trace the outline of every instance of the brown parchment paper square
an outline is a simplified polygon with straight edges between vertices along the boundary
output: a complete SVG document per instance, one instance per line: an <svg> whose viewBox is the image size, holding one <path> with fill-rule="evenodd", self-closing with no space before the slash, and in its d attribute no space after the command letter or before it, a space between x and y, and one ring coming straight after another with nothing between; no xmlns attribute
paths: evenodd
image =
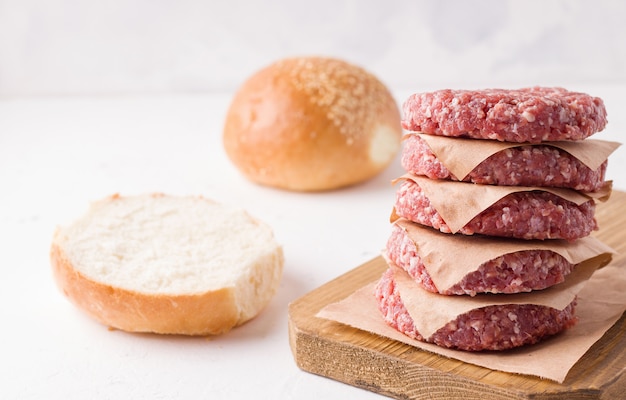
<svg viewBox="0 0 626 400"><path fill-rule="evenodd" d="M438 231L401 218L393 223L398 227L404 230L408 238L414 243L416 252L434 284L440 292L444 292L459 282L467 275L477 270L485 263L507 254L529 251L550 251L560 255L578 269L583 268L588 269L590 274L598 268L605 266L611 261L614 250L601 241L594 237L590 236L573 241L560 240L554 239L549 241L541 240L521 240L475 235L454 235L442 233Z"/></svg>
<svg viewBox="0 0 626 400"><path fill-rule="evenodd" d="M505 372L532 375L562 383L573 366L596 341L619 320L626 309L626 272L622 266L611 264L595 272L578 294L578 303L576 311L579 321L575 326L556 336L536 344L502 352L481 352L477 353L453 350L414 340L391 327L383 321L374 296L375 281L359 289L345 299L328 305L318 313L317 317L328 319L411 345L421 349L447 357L484 367Z"/></svg>
<svg viewBox="0 0 626 400"><path fill-rule="evenodd" d="M452 174L460 180L464 179L467 175L481 163L494 154L509 148L525 146L549 146L561 149L576 158L592 170L596 171L621 144L616 142L594 139L589 139L578 141L562 141L544 142L540 144L517 143L503 142L492 140L477 140L465 138L447 137L408 131L406 135L416 135L425 141L437 158Z"/></svg>
<svg viewBox="0 0 626 400"><path fill-rule="evenodd" d="M590 193L585 193L563 188L485 185L454 181L430 179L426 177L408 173L393 180L394 184L404 180L410 180L419 186L431 205L439 214L453 234L457 232L481 213L508 195L525 192L549 192L570 202L579 205L589 201L599 201L603 202L608 200L612 191L612 182L608 182L601 191ZM392 223L397 217L394 207L390 219Z"/></svg>
<svg viewBox="0 0 626 400"><path fill-rule="evenodd" d="M454 320L459 316L473 310L495 305L518 304L529 304L550 307L561 311L572 302L593 272L593 268L577 268L568 276L566 281L547 289L525 293L492 295L488 294L480 294L474 297L454 295L449 296L431 293L421 288L405 271L390 263L396 286L405 307L414 321L415 328L424 337L428 338L450 321Z"/></svg>

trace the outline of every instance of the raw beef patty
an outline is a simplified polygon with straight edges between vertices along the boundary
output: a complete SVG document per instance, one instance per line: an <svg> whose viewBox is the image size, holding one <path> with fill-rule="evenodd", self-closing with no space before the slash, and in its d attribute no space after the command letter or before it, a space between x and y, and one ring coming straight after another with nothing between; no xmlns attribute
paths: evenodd
<svg viewBox="0 0 626 400"><path fill-rule="evenodd" d="M562 88L535 87L514 90L498 89L476 90L443 90L432 92L414 94L405 101L402 108L403 114L402 125L405 130L437 135L476 138L522 143L538 143L544 141L581 140L604 129L607 122L605 105L601 99L583 93L571 92Z"/></svg>
<svg viewBox="0 0 626 400"><path fill-rule="evenodd" d="M477 234L525 239L560 239L573 240L588 236L593 230L597 229L597 223L595 219L595 203L592 199L579 205L564 199L550 192L536 191L513 192L504 197L476 216L457 232L468 235ZM405 180L400 185L396 193L394 212L399 216L420 224L432 227L446 233L452 233L449 227L441 216L433 206L418 184L411 180Z"/></svg>
<svg viewBox="0 0 626 400"><path fill-rule="evenodd" d="M413 318L409 315L395 284L392 270L388 269L383 275L375 287L375 294L379 308L386 323L406 335L414 339L431 343L444 347L469 351L504 350L536 343L547 337L554 335L575 324L577 319L574 314L576 299L563 310L558 310L550 307L527 304L514 304L491 306L475 309L461 315L438 330L428 338L424 338L415 328Z"/></svg>
<svg viewBox="0 0 626 400"><path fill-rule="evenodd" d="M433 179L462 180L466 182L510 186L526 186L557 187L568 188L585 192L593 192L599 190L605 182L605 175L608 161L604 161L596 171L591 169L575 157L556 147L545 145L527 145L509 148L492 155L477 166L465 177L456 177L447 169L431 150L427 143L417 135L407 135L402 151L401 164L406 171L419 175L423 175Z"/></svg>

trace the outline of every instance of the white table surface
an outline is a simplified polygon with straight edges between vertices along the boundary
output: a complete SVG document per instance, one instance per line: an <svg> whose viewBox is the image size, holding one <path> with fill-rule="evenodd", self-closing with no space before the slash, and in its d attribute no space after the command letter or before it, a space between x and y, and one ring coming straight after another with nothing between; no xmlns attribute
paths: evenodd
<svg viewBox="0 0 626 400"><path fill-rule="evenodd" d="M257 186L243 179L225 156L221 141L222 124L231 93L85 98L20 98L0 100L0 249L2 257L2 281L0 295L0 397L8 399L88 399L255 398L308 399L381 398L375 394L299 370L295 363L288 343L287 304L319 286L378 255L390 233L388 220L394 193L390 180L402 173L398 160L381 175L362 185L325 193L294 193ZM53 228L82 214L90 202L113 193L134 194L156 191L174 194L201 194L227 204L240 206L270 225L284 248L286 262L282 284L268 307L255 319L225 335L212 338L189 338L127 333L111 330L87 318L63 297L52 282L48 253ZM619 141L626 130L626 86L582 85L570 87L604 98L609 114L609 127L594 138ZM610 158L608 175L617 190L626 190L626 147L620 147ZM395 91L399 102L412 91Z"/></svg>

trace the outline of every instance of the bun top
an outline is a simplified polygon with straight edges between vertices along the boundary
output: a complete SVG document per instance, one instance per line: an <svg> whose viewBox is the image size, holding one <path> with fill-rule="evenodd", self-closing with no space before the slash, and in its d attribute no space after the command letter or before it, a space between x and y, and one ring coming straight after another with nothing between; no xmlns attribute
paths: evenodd
<svg viewBox="0 0 626 400"><path fill-rule="evenodd" d="M299 57L280 60L255 73L239 88L232 101L226 117L223 136L225 150L234 164L248 179L261 184L292 190L312 191L333 189L365 181L382 171L393 159L399 150L402 132L398 105L385 85L372 74L359 67L338 59L318 57Z"/></svg>

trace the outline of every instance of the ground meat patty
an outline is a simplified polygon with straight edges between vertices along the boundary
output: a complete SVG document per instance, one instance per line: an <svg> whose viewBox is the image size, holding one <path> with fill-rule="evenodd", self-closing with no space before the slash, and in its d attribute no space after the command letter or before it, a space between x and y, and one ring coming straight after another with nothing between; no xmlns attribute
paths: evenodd
<svg viewBox="0 0 626 400"><path fill-rule="evenodd" d="M468 351L503 350L536 343L547 337L554 335L575 324L576 320L574 313L576 304L576 299L563 310L559 310L544 306L512 304L508 305L492 306L476 309L461 315L438 330L430 338L424 338L415 328L413 319L406 309L394 282L391 268L383 274L376 286L375 293L379 309L386 323L408 336L414 339L431 343L444 347Z"/></svg>
<svg viewBox="0 0 626 400"><path fill-rule="evenodd" d="M394 226L386 245L386 255L396 265L404 270L422 287L430 292L448 295L469 295L473 296L479 293L503 293L508 294L526 292L544 289L564 281L566 276L572 272L574 265L556 252L545 250L528 250L511 253L498 257L483 264L475 271L468 274L459 282L447 289L441 290L436 286L417 252L415 244L410 238L404 229L398 226Z"/></svg>
<svg viewBox="0 0 626 400"><path fill-rule="evenodd" d="M525 145L504 150L491 156L477 166L462 180L467 182L508 186L544 186L568 188L585 192L593 192L599 190L605 182L605 175L608 161L605 161L595 172L575 157L556 147L544 145ZM402 152L401 162L404 169L417 175L423 175L433 179L461 180L456 177L439 161L426 142L416 135L407 135Z"/></svg>
<svg viewBox="0 0 626 400"><path fill-rule="evenodd" d="M407 130L445 136L455 136L523 143L523 142L538 143L542 141L581 140L605 128L607 122L605 105L601 99L582 93L571 92L561 88L534 87L515 90L493 89L471 91L467 90L443 90L412 95L404 102L402 125Z"/></svg>
<svg viewBox="0 0 626 400"><path fill-rule="evenodd" d="M516 192L504 197L479 214L457 232L467 235L477 234L524 239L560 239L573 240L588 236L593 230L597 229L597 223L595 217L595 202L591 200L579 205L564 199L552 193L539 191ZM449 227L425 195L419 185L411 180L405 180L400 185L396 193L394 209L395 214L414 222L435 228L445 233L452 233Z"/></svg>

